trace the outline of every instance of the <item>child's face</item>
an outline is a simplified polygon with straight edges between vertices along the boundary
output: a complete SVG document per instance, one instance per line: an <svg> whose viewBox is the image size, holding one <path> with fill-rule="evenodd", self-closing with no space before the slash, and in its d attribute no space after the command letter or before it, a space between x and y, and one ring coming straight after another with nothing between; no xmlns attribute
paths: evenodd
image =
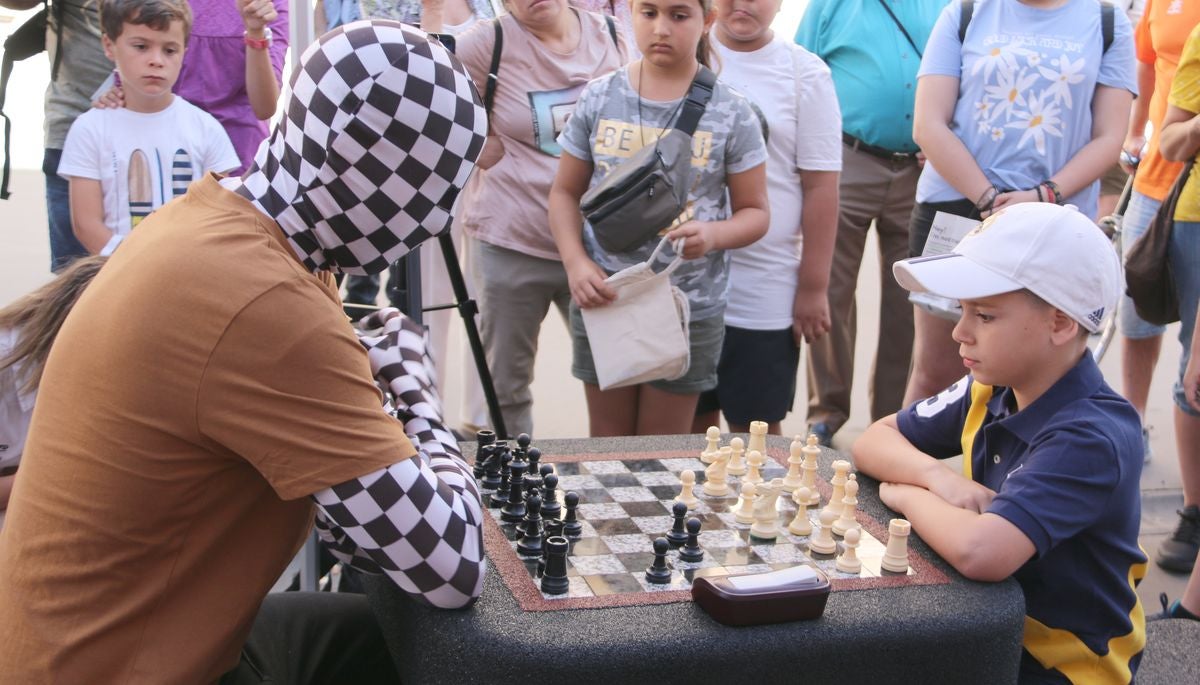
<svg viewBox="0 0 1200 685"><path fill-rule="evenodd" d="M169 104L171 97L171 91L180 73L185 44L183 23L177 20L171 22L166 30L157 30L145 25L125 23L121 35L114 41L105 36L103 40L106 55L115 63L120 76L127 107L135 110L148 108L152 111L164 101Z"/></svg>
<svg viewBox="0 0 1200 685"><path fill-rule="evenodd" d="M751 43L762 41L769 32L771 24L780 9L782 0L716 0L717 22L725 42L733 41Z"/></svg>
<svg viewBox="0 0 1200 685"><path fill-rule="evenodd" d="M633 28L636 41L644 58L657 66L669 68L694 59L697 46L702 36L710 27L714 17L712 12L706 14L699 0L632 0Z"/></svg>
<svg viewBox="0 0 1200 685"><path fill-rule="evenodd" d="M1050 357L1054 347L1051 337L1055 328L1056 309L1021 291L1017 291L980 299L961 301L962 315L953 332L953 339L959 343L959 353L967 370L981 383L1022 389L1036 384L1044 375L1044 361Z"/></svg>

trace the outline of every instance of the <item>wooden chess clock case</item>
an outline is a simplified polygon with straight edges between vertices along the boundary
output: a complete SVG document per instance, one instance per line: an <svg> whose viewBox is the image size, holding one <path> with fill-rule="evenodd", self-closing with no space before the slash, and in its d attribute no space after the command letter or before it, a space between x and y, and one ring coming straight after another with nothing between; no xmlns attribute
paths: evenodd
<svg viewBox="0 0 1200 685"><path fill-rule="evenodd" d="M762 574L722 577L711 579L707 577L696 578L692 584L692 596L694 601L719 623L732 626L757 625L815 619L822 616L831 588L828 577L819 570L809 566L800 566Z"/></svg>

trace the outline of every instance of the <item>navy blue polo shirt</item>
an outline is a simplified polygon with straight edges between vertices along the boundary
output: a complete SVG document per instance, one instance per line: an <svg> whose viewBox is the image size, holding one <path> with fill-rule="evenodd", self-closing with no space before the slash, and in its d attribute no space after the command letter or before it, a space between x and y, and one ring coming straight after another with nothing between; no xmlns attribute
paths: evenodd
<svg viewBox="0 0 1200 685"><path fill-rule="evenodd" d="M1037 551L1015 574L1027 602L1021 682L1130 682L1145 642L1144 614L1134 588L1146 572L1146 557L1138 543L1142 454L1141 424L1135 409L1107 385L1089 352L1072 369L1029 406L1017 412L1012 389L977 384L968 376L938 395L905 408L897 416L900 432L918 449L940 459L970 451L971 458L964 461L964 474L998 493L987 511L1004 518L1025 533Z"/></svg>

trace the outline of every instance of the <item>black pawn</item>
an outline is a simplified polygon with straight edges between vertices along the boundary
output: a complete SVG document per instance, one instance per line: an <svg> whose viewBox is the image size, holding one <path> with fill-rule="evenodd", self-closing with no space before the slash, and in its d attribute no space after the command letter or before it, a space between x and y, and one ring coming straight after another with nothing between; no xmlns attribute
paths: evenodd
<svg viewBox="0 0 1200 685"><path fill-rule="evenodd" d="M517 436L516 441L518 446L524 453L528 452L531 441L531 436L527 433L522 433Z"/></svg>
<svg viewBox="0 0 1200 685"><path fill-rule="evenodd" d="M704 552L698 543L698 537L701 527L701 521L695 517L687 519L686 525L687 535L687 540L683 547L679 549L679 560L687 562L699 562L703 560Z"/></svg>
<svg viewBox="0 0 1200 685"><path fill-rule="evenodd" d="M670 546L666 538L660 537L653 542L654 552L655 556L651 566L646 569L645 577L648 582L655 584L667 584L671 581L672 573L666 562L667 552Z"/></svg>
<svg viewBox="0 0 1200 685"><path fill-rule="evenodd" d="M476 440L477 444L476 457L473 472L476 479L484 477L486 464L485 458L490 452L485 452L484 448L495 443L495 432L488 430L477 431Z"/></svg>
<svg viewBox="0 0 1200 685"><path fill-rule="evenodd" d="M500 481L496 488L495 492L491 493L489 500L489 506L493 508L498 508L507 504L510 487L510 473L509 462L511 458L507 452L497 452L493 458L500 464Z"/></svg>
<svg viewBox="0 0 1200 685"><path fill-rule="evenodd" d="M685 518L687 514L688 508L687 504L680 502L675 502L672 509L673 517L674 518L672 528L667 534L666 538L672 548L678 548L685 544L688 539L688 535L685 531Z"/></svg>
<svg viewBox="0 0 1200 685"><path fill-rule="evenodd" d="M524 518L523 535L517 543L517 553L526 556L541 556L543 551L543 532L540 512L541 508L541 500L537 494L532 494L526 504L527 512Z"/></svg>
<svg viewBox="0 0 1200 685"><path fill-rule="evenodd" d="M526 504L523 497L523 477L525 466L524 462L513 461L510 465L510 488L507 503L501 508L501 520L508 523L519 523L524 519L526 512Z"/></svg>
<svg viewBox="0 0 1200 685"><path fill-rule="evenodd" d="M541 590L547 594L556 595L567 593L569 585L566 561L569 543L565 537L557 536L547 537L544 545L546 550L545 567L541 580Z"/></svg>
<svg viewBox="0 0 1200 685"><path fill-rule="evenodd" d="M581 536L582 532L582 525L577 519L576 509L579 502L579 495L573 491L569 491L564 495L565 509L565 516L563 520L563 534L569 538L577 538Z"/></svg>
<svg viewBox="0 0 1200 685"><path fill-rule="evenodd" d="M557 475L552 472L545 474L543 479L542 496L542 513L545 518L550 519L558 519L562 510L562 506L557 500L556 490L559 479ZM544 468L550 466L545 464Z"/></svg>
<svg viewBox="0 0 1200 685"><path fill-rule="evenodd" d="M526 453L527 459L529 463L530 472L539 472L541 454L540 449L534 447L528 449Z"/></svg>

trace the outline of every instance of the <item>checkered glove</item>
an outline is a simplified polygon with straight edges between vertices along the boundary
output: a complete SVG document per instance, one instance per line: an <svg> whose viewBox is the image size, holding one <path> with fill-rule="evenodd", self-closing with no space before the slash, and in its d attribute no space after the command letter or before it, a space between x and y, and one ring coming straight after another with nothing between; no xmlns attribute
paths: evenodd
<svg viewBox="0 0 1200 685"><path fill-rule="evenodd" d="M373 376L395 407L395 414L419 452L418 456L314 494L321 509L317 518L317 532L337 557L359 570L387 573L405 593L439 608L457 608L471 604L481 591L485 566L482 543L482 509L478 488L451 432L444 426L425 329L401 314L386 320L379 335L360 334L360 340L367 349Z"/></svg>

